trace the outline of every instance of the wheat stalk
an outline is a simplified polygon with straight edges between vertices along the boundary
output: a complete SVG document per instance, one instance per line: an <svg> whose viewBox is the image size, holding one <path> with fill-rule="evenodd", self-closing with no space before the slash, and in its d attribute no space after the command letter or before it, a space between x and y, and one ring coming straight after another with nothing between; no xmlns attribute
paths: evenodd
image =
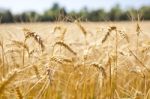
<svg viewBox="0 0 150 99"><path fill-rule="evenodd" d="M129 51L134 57L141 65L142 66L148 71L150 71L139 58L128 48Z"/></svg>
<svg viewBox="0 0 150 99"><path fill-rule="evenodd" d="M37 66L35 65L33 65L33 68L38 79L42 78L41 77Z"/></svg>
<svg viewBox="0 0 150 99"><path fill-rule="evenodd" d="M0 95L4 92L7 86L12 83L12 81L16 78L17 74L17 70L13 70L15 71L10 72L5 79L1 82L0 87Z"/></svg>
<svg viewBox="0 0 150 99"><path fill-rule="evenodd" d="M21 47L25 49L27 52L29 56L29 48L25 43L20 41L12 40L12 44L9 46L14 45L18 47L18 48L22 48Z"/></svg>
<svg viewBox="0 0 150 99"><path fill-rule="evenodd" d="M0 40L0 46L2 50L1 55L2 53L2 68L3 74L2 72L4 78L5 76L5 57L4 48L4 44L2 40Z"/></svg>

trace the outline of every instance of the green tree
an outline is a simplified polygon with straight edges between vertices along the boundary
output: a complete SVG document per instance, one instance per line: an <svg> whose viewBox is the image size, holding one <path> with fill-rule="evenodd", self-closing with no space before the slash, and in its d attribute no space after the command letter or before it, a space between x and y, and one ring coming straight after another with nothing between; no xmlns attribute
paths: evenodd
<svg viewBox="0 0 150 99"><path fill-rule="evenodd" d="M6 10L0 12L1 22L2 23L8 23L13 22L13 17L12 13L8 10L4 11Z"/></svg>
<svg viewBox="0 0 150 99"><path fill-rule="evenodd" d="M140 8L139 11L141 11L142 14L144 19L146 20L150 20L150 6L144 6Z"/></svg>
<svg viewBox="0 0 150 99"><path fill-rule="evenodd" d="M107 16L104 10L102 9L98 9L100 10L96 10L89 12L88 16L88 20L93 21L103 21L107 19L107 17L105 16Z"/></svg>
<svg viewBox="0 0 150 99"><path fill-rule="evenodd" d="M117 4L117 5L113 7L110 11L108 15L110 20L115 21L119 21L120 19L120 18L122 11L120 8L119 4Z"/></svg>
<svg viewBox="0 0 150 99"><path fill-rule="evenodd" d="M26 16L29 22L35 22L39 21L39 16L36 12L32 11L28 12L26 12Z"/></svg>
<svg viewBox="0 0 150 99"><path fill-rule="evenodd" d="M45 12L44 14L45 18L50 19L48 20L52 21L56 20L59 15L60 9L59 5L56 3L51 7L53 8L51 8L46 11Z"/></svg>

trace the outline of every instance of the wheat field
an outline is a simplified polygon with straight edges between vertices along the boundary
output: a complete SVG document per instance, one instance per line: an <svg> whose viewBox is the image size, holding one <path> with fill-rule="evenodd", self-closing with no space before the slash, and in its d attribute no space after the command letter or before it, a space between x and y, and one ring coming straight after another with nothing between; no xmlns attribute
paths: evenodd
<svg viewBox="0 0 150 99"><path fill-rule="evenodd" d="M150 21L134 22L104 22L100 23L80 22L76 21L71 23L60 22L54 23L37 23L3 24L0 25L0 99L150 99L150 30Z"/></svg>

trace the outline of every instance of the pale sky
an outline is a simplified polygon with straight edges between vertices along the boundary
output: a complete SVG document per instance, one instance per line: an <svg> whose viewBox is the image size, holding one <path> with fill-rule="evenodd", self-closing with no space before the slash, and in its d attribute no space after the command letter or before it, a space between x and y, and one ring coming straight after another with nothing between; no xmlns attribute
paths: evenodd
<svg viewBox="0 0 150 99"><path fill-rule="evenodd" d="M143 5L147 5L150 6L150 0L0 0L0 8L3 8L11 10L14 13L20 13L24 11L30 11L32 10L40 13L49 8L54 4L52 3L58 2L61 7L65 7L67 11L71 11L73 10L78 11L82 8L86 6L87 8L91 10L93 9L104 8L106 10L108 10L116 4L120 4L123 9L125 9L131 7L139 8L140 7Z"/></svg>

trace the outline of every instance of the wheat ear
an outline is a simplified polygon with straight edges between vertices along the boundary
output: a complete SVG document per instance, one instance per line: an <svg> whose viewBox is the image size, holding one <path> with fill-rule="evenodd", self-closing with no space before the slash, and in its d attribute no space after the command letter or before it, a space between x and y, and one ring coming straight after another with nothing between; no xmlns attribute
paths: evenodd
<svg viewBox="0 0 150 99"><path fill-rule="evenodd" d="M29 38L34 38L37 43L41 46L43 52L45 48L45 46L41 37L34 32L31 31L27 29L23 29L23 30L25 33L25 41Z"/></svg>
<svg viewBox="0 0 150 99"><path fill-rule="evenodd" d="M62 46L71 52L72 54L77 55L77 53L65 43L60 41L58 43L57 41L54 45L54 48L57 44L58 45Z"/></svg>
<svg viewBox="0 0 150 99"><path fill-rule="evenodd" d="M99 64L94 63L90 65L94 67L95 67L101 72L102 72L103 77L106 78L107 77L105 69L101 66L99 66Z"/></svg>

